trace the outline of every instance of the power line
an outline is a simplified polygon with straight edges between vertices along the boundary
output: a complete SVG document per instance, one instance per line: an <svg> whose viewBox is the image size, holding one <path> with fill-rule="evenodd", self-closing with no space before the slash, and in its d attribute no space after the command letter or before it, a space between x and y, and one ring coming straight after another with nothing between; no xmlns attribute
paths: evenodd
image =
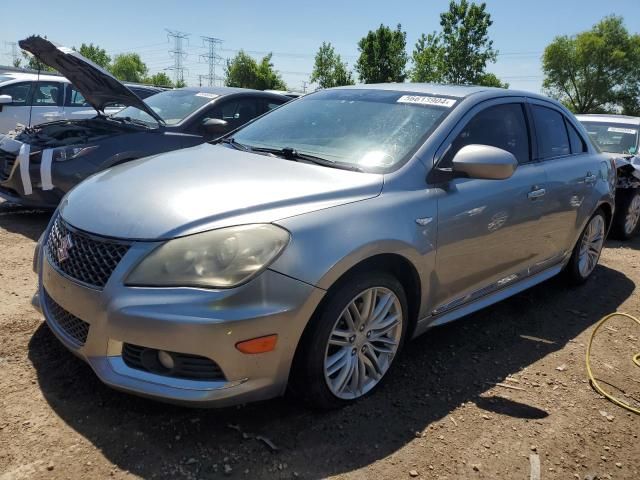
<svg viewBox="0 0 640 480"><path fill-rule="evenodd" d="M184 83L184 70L183 61L188 55L183 49L183 41L188 40L189 34L182 32L166 29L168 39L173 39L174 43L174 47L173 50L169 50L169 54L174 58L174 65L171 67L167 67L167 70L173 70L175 77L175 83L180 84Z"/></svg>
<svg viewBox="0 0 640 480"><path fill-rule="evenodd" d="M217 80L221 79L217 77L215 71L216 67L223 59L217 54L216 49L222 44L222 40L217 38L204 36L202 38L204 47L205 45L208 49L208 53L200 55L200 58L207 60L209 68L209 73L207 77L209 87L215 86ZM200 78L200 83L201 85L202 78Z"/></svg>

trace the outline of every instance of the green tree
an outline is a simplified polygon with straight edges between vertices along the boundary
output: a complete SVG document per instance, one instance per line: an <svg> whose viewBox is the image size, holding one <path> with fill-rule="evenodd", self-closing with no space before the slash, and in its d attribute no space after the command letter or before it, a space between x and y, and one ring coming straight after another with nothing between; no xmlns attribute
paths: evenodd
<svg viewBox="0 0 640 480"><path fill-rule="evenodd" d="M490 87L509 88L509 83L503 82L493 73L482 73L475 84L478 85Z"/></svg>
<svg viewBox="0 0 640 480"><path fill-rule="evenodd" d="M414 66L411 75L412 82L435 82L459 84L472 84L504 87L509 85L503 83L493 74L486 73L486 64L496 62L497 52L493 47L493 42L489 39L488 31L493 22L484 2L480 4L470 3L466 0L451 1L448 10L440 14L441 31L421 36L416 44L412 55Z"/></svg>
<svg viewBox="0 0 640 480"><path fill-rule="evenodd" d="M137 53L126 53L122 54L116 55L109 69L112 74L117 78L124 81L141 83L146 76L148 68Z"/></svg>
<svg viewBox="0 0 640 480"><path fill-rule="evenodd" d="M56 70L41 62L35 57L31 54L23 50L22 54L25 64L25 68L33 70L39 70L45 72L53 72Z"/></svg>
<svg viewBox="0 0 640 480"><path fill-rule="evenodd" d="M13 60L12 64L14 68L20 68L20 67L22 63L22 59L18 57Z"/></svg>
<svg viewBox="0 0 640 480"><path fill-rule="evenodd" d="M142 83L158 86L169 87L173 87L173 82L165 72L159 72L145 78Z"/></svg>
<svg viewBox="0 0 640 480"><path fill-rule="evenodd" d="M178 79L175 84L175 88L183 88L187 86L187 84L185 80L183 79Z"/></svg>
<svg viewBox="0 0 640 480"><path fill-rule="evenodd" d="M400 23L395 30L381 24L377 30L371 31L357 43L360 54L355 67L361 81L365 83L398 82L404 82L406 75L406 66L408 59L406 51L406 32L402 31Z"/></svg>
<svg viewBox="0 0 640 480"><path fill-rule="evenodd" d="M225 85L233 87L250 88L262 90L269 89L286 90L286 85L274 67L271 61L272 54L263 57L260 63L242 50L232 59L228 59L226 64L225 71L226 76Z"/></svg>
<svg viewBox="0 0 640 480"><path fill-rule="evenodd" d="M636 34L631 35L624 26L623 19L617 16L610 16L605 18L589 30L573 36L558 36L546 47L543 55L544 87L548 93L561 101L576 113L585 113L623 110L631 112L640 110L638 102L640 77L640 35Z"/></svg>
<svg viewBox="0 0 640 480"><path fill-rule="evenodd" d="M320 88L328 88L346 85L350 85L355 84L346 62L342 62L340 55L335 53L334 47L329 43L323 42L315 56L315 61L313 71L309 82L318 84Z"/></svg>
<svg viewBox="0 0 640 480"><path fill-rule="evenodd" d="M96 45L92 43L88 44L82 43L78 51L81 55L90 60L94 63L105 69L108 69L111 59L105 50Z"/></svg>

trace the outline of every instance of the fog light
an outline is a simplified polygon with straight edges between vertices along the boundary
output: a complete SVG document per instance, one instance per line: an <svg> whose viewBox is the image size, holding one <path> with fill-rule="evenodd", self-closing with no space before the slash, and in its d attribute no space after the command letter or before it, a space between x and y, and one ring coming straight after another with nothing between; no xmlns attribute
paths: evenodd
<svg viewBox="0 0 640 480"><path fill-rule="evenodd" d="M159 352L158 350L157 356L159 363L165 368L169 370L173 369L175 364L171 354L165 351L160 350Z"/></svg>

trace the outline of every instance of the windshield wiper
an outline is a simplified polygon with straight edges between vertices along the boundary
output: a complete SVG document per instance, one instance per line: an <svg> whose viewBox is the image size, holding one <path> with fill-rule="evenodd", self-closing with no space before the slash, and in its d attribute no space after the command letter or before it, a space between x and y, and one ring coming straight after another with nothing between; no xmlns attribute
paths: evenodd
<svg viewBox="0 0 640 480"><path fill-rule="evenodd" d="M247 151L251 151L251 149L247 146L243 144L239 143L232 137L227 137L229 138L223 138L223 139L216 142L214 143L222 143L230 145L234 148L238 150Z"/></svg>
<svg viewBox="0 0 640 480"><path fill-rule="evenodd" d="M143 121L131 118L132 117L121 117L113 116L114 115L107 117L118 121L119 121L123 123L127 123L138 126L141 126L145 128L149 129L153 128L150 125Z"/></svg>
<svg viewBox="0 0 640 480"><path fill-rule="evenodd" d="M359 172L365 172L361 168L351 164L336 161L310 154L297 151L296 149L289 147L280 148L260 147L250 147L250 151L260 153L260 152L267 153L290 160L299 161L304 161L332 168L342 169Z"/></svg>

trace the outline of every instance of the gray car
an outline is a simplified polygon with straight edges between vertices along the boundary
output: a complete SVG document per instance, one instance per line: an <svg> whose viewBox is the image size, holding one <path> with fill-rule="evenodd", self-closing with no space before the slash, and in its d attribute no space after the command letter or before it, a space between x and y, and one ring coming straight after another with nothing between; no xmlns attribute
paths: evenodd
<svg viewBox="0 0 640 480"><path fill-rule="evenodd" d="M94 175L67 194L39 242L34 261L40 282L34 305L42 311L51 330L67 348L89 363L103 383L139 395L191 405L222 406L276 397L289 388L315 406L330 408L350 403L373 391L388 373L406 340L508 297L564 271L568 280L583 283L595 269L614 208L615 169L610 161L595 150L583 128L565 107L542 96L510 90L413 84L386 84L327 89L298 99L250 123L217 145L206 144L131 162Z"/></svg>

